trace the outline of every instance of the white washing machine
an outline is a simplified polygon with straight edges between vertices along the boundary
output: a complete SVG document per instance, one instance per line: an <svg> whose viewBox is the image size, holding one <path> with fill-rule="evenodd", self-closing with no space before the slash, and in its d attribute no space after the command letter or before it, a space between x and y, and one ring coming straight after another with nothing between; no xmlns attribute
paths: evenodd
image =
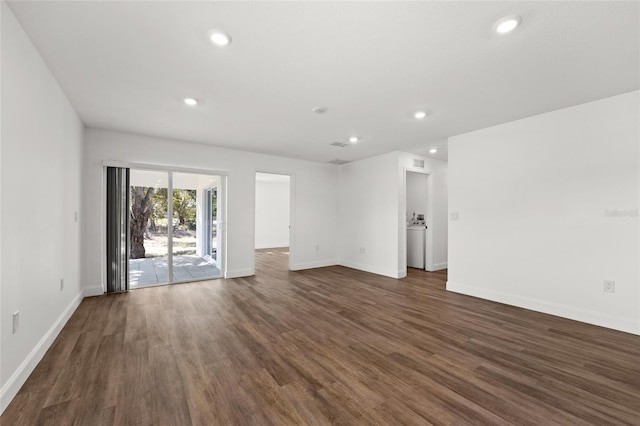
<svg viewBox="0 0 640 426"><path fill-rule="evenodd" d="M407 226L407 266L412 268L425 269L426 235L426 226L424 225Z"/></svg>

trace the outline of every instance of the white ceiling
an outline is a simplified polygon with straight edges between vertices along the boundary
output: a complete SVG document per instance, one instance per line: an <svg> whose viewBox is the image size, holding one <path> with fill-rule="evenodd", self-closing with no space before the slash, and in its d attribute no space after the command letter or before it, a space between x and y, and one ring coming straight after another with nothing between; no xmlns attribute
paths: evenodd
<svg viewBox="0 0 640 426"><path fill-rule="evenodd" d="M634 90L640 88L639 2L150 2L36 2L22 1L9 4L64 90L86 126L145 134L323 162L336 159L354 160L393 150L427 153L429 146L446 144L446 137L509 121ZM491 31L496 20L511 13L522 16L522 24L514 33L499 36ZM228 47L216 48L207 39L207 31L216 28L228 32L234 41ZM343 148L330 147L330 142L345 141L352 134L364 138L356 145ZM202 100L202 105L191 109L181 102L188 95ZM412 118L410 113L420 109L430 112L422 122ZM326 106L327 113L320 115L310 112L314 106ZM435 155L446 160L446 149Z"/></svg>

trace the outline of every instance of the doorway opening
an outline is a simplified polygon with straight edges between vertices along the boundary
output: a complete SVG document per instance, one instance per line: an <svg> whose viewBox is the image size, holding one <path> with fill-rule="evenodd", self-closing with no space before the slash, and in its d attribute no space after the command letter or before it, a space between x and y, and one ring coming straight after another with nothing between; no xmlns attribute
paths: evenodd
<svg viewBox="0 0 640 426"><path fill-rule="evenodd" d="M291 262L292 258L291 249L291 176L283 174L256 172L255 183L255 243L256 269L271 269L286 270L291 269Z"/></svg>
<svg viewBox="0 0 640 426"><path fill-rule="evenodd" d="M429 174L406 170L405 177L405 210L406 232L406 264L407 268L414 268L424 270L432 270L432 254L431 233L429 228L432 223L431 207L429 204Z"/></svg>
<svg viewBox="0 0 640 426"><path fill-rule="evenodd" d="M224 176L209 174L142 169L108 167L106 172L111 173L114 169L126 174L127 184L119 187L117 193L111 197L120 200L118 213L107 207L107 241L117 241L122 249L118 251L108 248L107 259L108 270L117 264L117 271L126 271L120 274L119 285L115 286L119 291L151 286L219 278L223 276L223 247L222 222L224 209L222 205ZM107 193L112 194L114 190L108 181ZM108 226L113 222L121 226ZM113 281L107 274L107 282ZM121 216L117 220L112 216Z"/></svg>

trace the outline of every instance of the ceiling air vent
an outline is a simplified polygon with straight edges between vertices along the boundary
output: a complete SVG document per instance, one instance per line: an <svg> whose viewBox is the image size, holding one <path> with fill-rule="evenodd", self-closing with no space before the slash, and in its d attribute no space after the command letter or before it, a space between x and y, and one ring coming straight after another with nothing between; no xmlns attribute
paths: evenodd
<svg viewBox="0 0 640 426"><path fill-rule="evenodd" d="M333 164L340 165L348 163L349 161L337 159L335 159L328 162L331 164Z"/></svg>
<svg viewBox="0 0 640 426"><path fill-rule="evenodd" d="M413 162L414 167L419 168L424 168L424 160L416 159L414 159Z"/></svg>
<svg viewBox="0 0 640 426"><path fill-rule="evenodd" d="M343 148L348 146L350 144L339 142L335 142L331 143L331 146L334 146Z"/></svg>

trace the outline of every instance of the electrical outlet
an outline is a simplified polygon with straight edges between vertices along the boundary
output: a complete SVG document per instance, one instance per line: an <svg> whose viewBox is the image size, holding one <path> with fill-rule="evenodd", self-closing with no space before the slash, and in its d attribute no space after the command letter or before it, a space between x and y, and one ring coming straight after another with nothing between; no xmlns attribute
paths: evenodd
<svg viewBox="0 0 640 426"><path fill-rule="evenodd" d="M321 246L317 245L315 247L316 252L319 252L320 251L320 247Z"/></svg>
<svg viewBox="0 0 640 426"><path fill-rule="evenodd" d="M359 251L361 254L365 254L366 252L365 248L364 247L360 247L359 250Z"/></svg>
<svg viewBox="0 0 640 426"><path fill-rule="evenodd" d="M16 334L18 332L19 328L19 311L15 311L17 312L13 313L13 323L12 334Z"/></svg>
<svg viewBox="0 0 640 426"><path fill-rule="evenodd" d="M75 211L74 214L74 222L77 223L79 219L79 215L77 211Z"/></svg>
<svg viewBox="0 0 640 426"><path fill-rule="evenodd" d="M455 221L459 220L459 212L455 211L457 212L450 212L450 221Z"/></svg>
<svg viewBox="0 0 640 426"><path fill-rule="evenodd" d="M63 291L64 289L64 278L61 278L60 281L60 291Z"/></svg>
<svg viewBox="0 0 640 426"><path fill-rule="evenodd" d="M613 293L615 292L615 281L613 280L604 280L603 283L603 290L604 292Z"/></svg>

